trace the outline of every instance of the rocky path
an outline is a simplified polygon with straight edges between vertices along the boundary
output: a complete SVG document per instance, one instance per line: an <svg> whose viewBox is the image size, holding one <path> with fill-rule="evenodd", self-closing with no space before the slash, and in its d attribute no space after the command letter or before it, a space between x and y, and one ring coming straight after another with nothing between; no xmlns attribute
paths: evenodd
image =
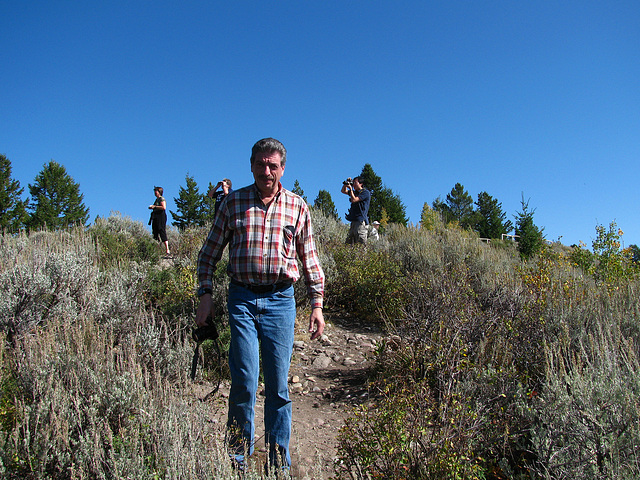
<svg viewBox="0 0 640 480"><path fill-rule="evenodd" d="M368 393L366 384L367 372L373 360L373 353L381 337L380 333L367 326L332 319L328 317L324 335L319 341L310 342L305 328L307 324L306 319L300 319L296 332L296 338L290 372L290 391L293 408L293 426L291 446L293 469L293 478L313 480L328 479L334 476L334 461L336 457L336 438L345 418L349 415L353 406L367 401ZM259 388L256 410L256 451L258 456L264 455L264 445L263 412L264 398ZM222 384L218 395L220 402L226 401L228 394L228 384ZM223 422L226 414L226 408L218 408L219 421Z"/></svg>
<svg viewBox="0 0 640 480"><path fill-rule="evenodd" d="M324 334L319 342L308 342L308 334L299 335L303 337L295 343L290 378L290 388L293 404L293 430L292 443L293 461L297 466L299 478L325 479L331 477L334 471L333 465L336 455L336 438L339 430L354 405L368 401L367 374L373 358L373 353L381 336L370 329L366 330L360 325L350 325L338 322L329 322Z"/></svg>

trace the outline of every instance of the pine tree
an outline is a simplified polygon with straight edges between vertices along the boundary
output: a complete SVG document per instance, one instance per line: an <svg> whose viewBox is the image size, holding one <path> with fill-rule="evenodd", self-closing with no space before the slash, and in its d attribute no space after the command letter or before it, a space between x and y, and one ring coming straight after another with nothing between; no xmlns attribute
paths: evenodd
<svg viewBox="0 0 640 480"><path fill-rule="evenodd" d="M518 237L518 250L523 258L528 259L542 250L544 243L543 229L538 228L533 221L533 215L536 210L529 210L529 201L525 201L523 195L521 202L522 211L517 213L515 217L516 220L515 233Z"/></svg>
<svg viewBox="0 0 640 480"><path fill-rule="evenodd" d="M203 220L205 225L211 225L214 220L216 211L215 209L216 201L215 196L212 198L207 195L209 194L203 194L203 199L202 212ZM207 192L211 191L215 186L209 181Z"/></svg>
<svg viewBox="0 0 640 480"><path fill-rule="evenodd" d="M406 215L406 207L402 202L399 196L393 193L391 189L385 186L375 194L377 208L380 208L380 220L381 222L383 210L386 214L390 223L396 223L406 226L408 222L408 219ZM371 217L373 221L377 217Z"/></svg>
<svg viewBox="0 0 640 480"><path fill-rule="evenodd" d="M181 186L179 189L179 194L178 198L173 198L176 204L177 212L170 212L174 220L171 224L177 227L181 231L189 227L202 226L205 224L204 197L200 192L196 182L193 177L187 174L185 178L186 184L186 188Z"/></svg>
<svg viewBox="0 0 640 480"><path fill-rule="evenodd" d="M307 197L305 195L303 190L300 185L298 180L296 179L294 183L294 187L291 191L296 194L300 196L304 201L306 203L308 203Z"/></svg>
<svg viewBox="0 0 640 480"><path fill-rule="evenodd" d="M29 184L29 188L32 199L28 208L31 212L28 224L31 229L44 228L57 229L75 225L85 226L89 216L89 210L83 203L84 194L80 194L79 186L67 173L65 167L51 160L36 177L33 185Z"/></svg>
<svg viewBox="0 0 640 480"><path fill-rule="evenodd" d="M375 173L370 163L364 165L362 170L359 176L361 179L365 187L373 193L378 191L382 189L383 185L382 179Z"/></svg>
<svg viewBox="0 0 640 480"><path fill-rule="evenodd" d="M12 169L10 160L4 155L0 154L0 232L4 233L6 232L13 233L27 226L28 216L26 209L29 202L21 199L24 189L20 187L19 181L11 179L11 175Z"/></svg>
<svg viewBox="0 0 640 480"><path fill-rule="evenodd" d="M446 197L446 203L453 219L459 223L462 228L469 228L473 223L473 199L469 193L464 188L462 184L456 183L452 190Z"/></svg>
<svg viewBox="0 0 640 480"><path fill-rule="evenodd" d="M451 222L455 221L453 214L448 204L442 200L439 195L432 203L432 207L433 211L437 213L440 217L442 222L446 225Z"/></svg>
<svg viewBox="0 0 640 480"><path fill-rule="evenodd" d="M474 228L481 238L485 238L496 239L501 238L502 234L506 234L510 232L513 227L512 221L506 219L506 214L502 210L502 204L486 192L484 191L479 194L476 203L477 207L476 214L476 219Z"/></svg>
<svg viewBox="0 0 640 480"><path fill-rule="evenodd" d="M403 203L398 195L394 194L392 190L384 185L381 178L375 173L371 165L367 163L364 166L359 176L361 178L364 185L371 193L371 201L368 214L370 221L382 219L382 211L385 209L390 223L398 223L406 226L408 222L406 214L406 207Z"/></svg>
<svg viewBox="0 0 640 480"><path fill-rule="evenodd" d="M314 208L315 208L322 212L325 216L339 220L339 215L335 205L329 192L321 189L318 194L314 202Z"/></svg>

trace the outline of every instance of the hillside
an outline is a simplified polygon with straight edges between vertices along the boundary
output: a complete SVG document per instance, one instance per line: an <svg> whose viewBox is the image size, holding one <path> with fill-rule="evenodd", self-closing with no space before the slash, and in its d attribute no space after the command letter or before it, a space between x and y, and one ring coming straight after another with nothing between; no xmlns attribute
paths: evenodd
<svg viewBox="0 0 640 480"><path fill-rule="evenodd" d="M540 254L523 260L511 243L485 243L469 232L437 223L429 229L388 226L379 241L365 249L343 245L345 226L315 213L314 223L327 280L326 297L329 326L322 341L310 343L303 329L307 312L303 284L296 285L300 319L291 371L291 390L294 408L294 472L299 479L396 478L640 478L640 408L636 400L640 391L640 299L637 267L620 246L615 229L598 231L593 251L548 244ZM172 258L164 260L144 225L115 215L86 229L0 237L0 325L4 340L0 345L0 474L7 479L128 478L231 478L224 442L226 380L212 401L201 401L215 382L211 346L205 345L195 385L188 376L194 345L190 337L195 305L195 257L206 230L171 231ZM224 323L226 279L223 264L216 273L214 296ZM260 466L260 438L255 466ZM258 470L246 478L260 478ZM221 331L224 346L228 331Z"/></svg>

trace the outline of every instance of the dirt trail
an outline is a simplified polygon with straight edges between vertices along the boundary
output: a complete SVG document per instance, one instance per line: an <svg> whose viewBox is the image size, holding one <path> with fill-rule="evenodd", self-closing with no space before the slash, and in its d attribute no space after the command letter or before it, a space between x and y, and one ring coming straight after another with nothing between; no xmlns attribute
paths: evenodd
<svg viewBox="0 0 640 480"><path fill-rule="evenodd" d="M307 319L298 318L293 357L290 370L290 392L293 409L293 422L291 446L292 462L292 476L297 479L319 480L333 478L337 435L353 406L368 401L368 392L366 386L367 372L373 360L373 352L381 337L380 333L368 327L352 322L340 321L327 316L327 324L322 340L311 342L306 331ZM265 451L263 420L264 398L260 387L256 407L256 455L263 456ZM226 421L226 405L229 387L227 383L223 383L215 400L217 421L222 422Z"/></svg>

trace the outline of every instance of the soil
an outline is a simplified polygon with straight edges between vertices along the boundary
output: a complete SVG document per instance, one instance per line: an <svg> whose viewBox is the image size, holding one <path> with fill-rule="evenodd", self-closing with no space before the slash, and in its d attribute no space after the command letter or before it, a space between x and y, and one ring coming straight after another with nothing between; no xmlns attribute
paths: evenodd
<svg viewBox="0 0 640 480"><path fill-rule="evenodd" d="M337 457L337 437L340 429L355 406L367 402L369 398L367 383L368 372L373 360L373 353L381 337L381 332L371 327L351 320L346 321L333 318L325 312L326 327L322 338L311 342L306 329L308 322L307 318L298 318L293 354L289 377L290 396L292 400L293 416L291 445L292 467L291 476L296 479L317 480L335 478L334 463ZM255 455L259 461L265 454L263 415L264 399L262 388L260 386L256 406L256 434ZM223 424L226 420L226 402L228 398L229 382L222 382L215 402L220 408L215 409L217 420ZM202 385L203 390L210 386Z"/></svg>

